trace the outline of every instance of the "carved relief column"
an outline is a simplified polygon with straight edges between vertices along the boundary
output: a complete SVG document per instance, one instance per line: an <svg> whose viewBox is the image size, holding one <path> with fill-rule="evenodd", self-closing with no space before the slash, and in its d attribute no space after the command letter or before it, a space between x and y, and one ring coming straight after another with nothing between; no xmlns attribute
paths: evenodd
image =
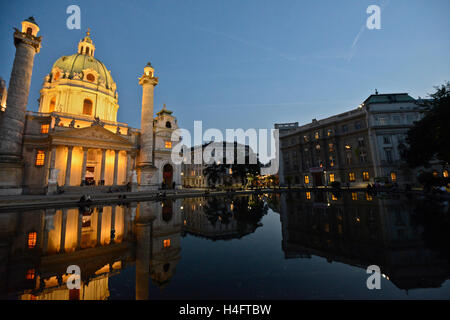
<svg viewBox="0 0 450 320"><path fill-rule="evenodd" d="M69 186L70 184L71 166L72 158L72 154L73 146L69 146L68 149L67 161L66 166L65 184L65 186Z"/></svg>
<svg viewBox="0 0 450 320"><path fill-rule="evenodd" d="M83 157L81 173L81 186L85 185L86 171L86 165L88 152L88 148L84 147L83 148Z"/></svg>
<svg viewBox="0 0 450 320"><path fill-rule="evenodd" d="M106 149L102 149L102 156L101 169L100 184L103 185L105 184L105 163L106 153Z"/></svg>

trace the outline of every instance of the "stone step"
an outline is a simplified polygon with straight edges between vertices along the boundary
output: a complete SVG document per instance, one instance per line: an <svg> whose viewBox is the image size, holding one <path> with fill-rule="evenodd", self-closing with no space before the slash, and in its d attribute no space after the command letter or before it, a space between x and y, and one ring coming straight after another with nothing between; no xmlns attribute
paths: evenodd
<svg viewBox="0 0 450 320"><path fill-rule="evenodd" d="M63 191L64 194L92 194L101 193L122 192L126 192L127 190L127 186L67 186L63 187L58 188Z"/></svg>

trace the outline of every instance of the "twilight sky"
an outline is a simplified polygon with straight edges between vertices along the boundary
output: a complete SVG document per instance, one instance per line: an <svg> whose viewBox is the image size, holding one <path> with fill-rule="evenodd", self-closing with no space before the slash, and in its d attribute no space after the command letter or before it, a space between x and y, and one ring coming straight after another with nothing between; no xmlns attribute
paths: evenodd
<svg viewBox="0 0 450 320"><path fill-rule="evenodd" d="M295 0L205 0L47 1L14 1L3 2L0 14L0 76L8 82L15 53L13 42L13 27L19 28L22 20L33 15L40 27L39 35L43 36L42 48L35 60L28 109L37 111L37 101L44 76L49 73L54 62L60 56L76 53L78 43L89 26L96 47L95 56L111 70L119 91L119 104L118 121L129 123L132 127L140 127L141 89L137 82L146 63L151 61L160 80L155 90L155 112L165 103L169 109L174 111L180 126L192 130L194 120L203 120L203 128L273 128L273 123L297 121L301 124L355 108L377 88L380 93L395 92L407 92L414 97L425 96L433 91L433 86L442 84L450 78L450 18L450 0L348 0L344 1L328 0L307 1ZM365 28L367 16L366 9L372 3L384 8L381 15L381 30L369 30ZM81 30L68 30L66 8L73 3L81 7Z"/></svg>

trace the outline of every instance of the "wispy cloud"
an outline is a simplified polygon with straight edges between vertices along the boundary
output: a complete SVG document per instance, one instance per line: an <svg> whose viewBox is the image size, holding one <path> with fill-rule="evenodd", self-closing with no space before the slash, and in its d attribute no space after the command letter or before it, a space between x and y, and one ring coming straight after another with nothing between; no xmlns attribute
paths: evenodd
<svg viewBox="0 0 450 320"><path fill-rule="evenodd" d="M193 26L194 29L205 32L211 34L221 36L233 41L240 43L246 46L262 50L275 55L285 60L291 61L295 61L296 59L295 57L291 56L279 51L267 46L261 44L257 42L253 41L231 34L224 32L213 30L209 28L206 28L198 26Z"/></svg>

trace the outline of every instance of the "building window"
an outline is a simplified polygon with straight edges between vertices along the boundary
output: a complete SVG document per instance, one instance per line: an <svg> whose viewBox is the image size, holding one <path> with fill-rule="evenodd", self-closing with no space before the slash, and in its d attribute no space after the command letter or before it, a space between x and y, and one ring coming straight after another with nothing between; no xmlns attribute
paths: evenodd
<svg viewBox="0 0 450 320"><path fill-rule="evenodd" d="M171 240L170 239L167 239L163 240L163 247L165 248L169 248L171 244Z"/></svg>
<svg viewBox="0 0 450 320"><path fill-rule="evenodd" d="M171 127L171 122L169 121L167 121L165 126L167 127L165 128L171 128L172 126Z"/></svg>
<svg viewBox="0 0 450 320"><path fill-rule="evenodd" d="M320 136L319 133L320 132L315 132L315 139L318 140Z"/></svg>
<svg viewBox="0 0 450 320"><path fill-rule="evenodd" d="M359 147L363 147L365 146L365 142L363 137L359 138L358 139L358 145Z"/></svg>
<svg viewBox="0 0 450 320"><path fill-rule="evenodd" d="M367 156L365 152L361 152L363 153L360 153L360 162L362 163L366 163L367 161Z"/></svg>
<svg viewBox="0 0 450 320"><path fill-rule="evenodd" d="M358 197L356 192L352 192L352 200L354 201L358 200Z"/></svg>
<svg viewBox="0 0 450 320"><path fill-rule="evenodd" d="M91 82L94 82L95 80L95 76L93 74L89 73L88 75L87 73L86 79ZM88 48L87 49L88 51Z"/></svg>
<svg viewBox="0 0 450 320"><path fill-rule="evenodd" d="M35 248L37 241L37 232L30 232L28 233L27 242L27 246L30 250L31 249Z"/></svg>
<svg viewBox="0 0 450 320"><path fill-rule="evenodd" d="M350 182L354 182L355 180L355 173L351 172L349 174L349 180Z"/></svg>
<svg viewBox="0 0 450 320"><path fill-rule="evenodd" d="M58 72L57 72L54 74L53 81L57 81L60 77L60 73Z"/></svg>
<svg viewBox="0 0 450 320"><path fill-rule="evenodd" d="M348 126L346 125L342 125L342 132L344 133L348 132Z"/></svg>
<svg viewBox="0 0 450 320"><path fill-rule="evenodd" d="M363 172L363 181L369 181L370 177L369 174L369 172Z"/></svg>
<svg viewBox="0 0 450 320"><path fill-rule="evenodd" d="M444 178L448 178L449 176L448 170L444 170L443 172L443 176Z"/></svg>
<svg viewBox="0 0 450 320"><path fill-rule="evenodd" d="M390 163L393 161L392 156L392 150L390 149L385 149L386 160L389 164Z"/></svg>
<svg viewBox="0 0 450 320"><path fill-rule="evenodd" d="M390 174L391 180L392 182L396 182L397 180L397 176L395 172L391 172Z"/></svg>
<svg viewBox="0 0 450 320"><path fill-rule="evenodd" d="M351 150L351 145L350 144L346 144L345 147L346 150Z"/></svg>
<svg viewBox="0 0 450 320"><path fill-rule="evenodd" d="M316 151L319 152L320 152L320 146L318 143L316 146Z"/></svg>
<svg viewBox="0 0 450 320"><path fill-rule="evenodd" d="M41 125L41 134L47 134L49 131L49 124L43 124L45 125Z"/></svg>
<svg viewBox="0 0 450 320"><path fill-rule="evenodd" d="M305 174L304 179L305 184L309 184L309 177L310 176L306 175Z"/></svg>
<svg viewBox="0 0 450 320"><path fill-rule="evenodd" d="M311 193L310 192L306 192L306 199L310 200L311 198Z"/></svg>
<svg viewBox="0 0 450 320"><path fill-rule="evenodd" d="M83 114L86 115L92 115L92 105L93 107L92 101L88 99L84 99L83 106Z"/></svg>
<svg viewBox="0 0 450 320"><path fill-rule="evenodd" d="M329 158L330 163L330 167L334 167L334 158L335 157L331 156Z"/></svg>
<svg viewBox="0 0 450 320"><path fill-rule="evenodd" d="M56 99L57 98L53 97L50 102L49 109L49 113L54 112L55 110Z"/></svg>
<svg viewBox="0 0 450 320"><path fill-rule="evenodd" d="M359 121L355 123L355 129L357 130L361 129L362 126L360 121Z"/></svg>
<svg viewBox="0 0 450 320"><path fill-rule="evenodd" d="M383 136L383 143L386 144L390 144L390 137L388 136Z"/></svg>
<svg viewBox="0 0 450 320"><path fill-rule="evenodd" d="M34 280L35 278L35 269L29 269L26 274L26 280Z"/></svg>
<svg viewBox="0 0 450 320"><path fill-rule="evenodd" d="M332 131L330 128L327 132L327 135L330 136L332 135Z"/></svg>
<svg viewBox="0 0 450 320"><path fill-rule="evenodd" d="M372 201L373 199L373 198L370 194L366 193L366 200L368 201Z"/></svg>
<svg viewBox="0 0 450 320"><path fill-rule="evenodd" d="M36 154L36 158L35 163L36 166L43 166L45 161L45 152L41 150L38 150Z"/></svg>
<svg viewBox="0 0 450 320"><path fill-rule="evenodd" d="M26 31L26 34L31 35L32 35L32 28L30 27L28 27Z"/></svg>
<svg viewBox="0 0 450 320"><path fill-rule="evenodd" d="M334 182L335 180L335 176L332 172L330 175L329 173L329 180L330 182Z"/></svg>
<svg viewBox="0 0 450 320"><path fill-rule="evenodd" d="M333 201L337 201L339 199L333 194L331 194L331 197Z"/></svg>
<svg viewBox="0 0 450 320"><path fill-rule="evenodd" d="M346 164L349 165L350 165L352 161L351 162L352 155L351 157L351 153L347 153L346 156Z"/></svg>
<svg viewBox="0 0 450 320"><path fill-rule="evenodd" d="M438 177L438 172L437 171L433 171L433 173L432 171L433 177Z"/></svg>
<svg viewBox="0 0 450 320"><path fill-rule="evenodd" d="M329 143L328 147L329 145L329 152L334 152L334 144L333 143Z"/></svg>
<svg viewBox="0 0 450 320"><path fill-rule="evenodd" d="M165 148L168 149L172 148L172 142L170 141L165 141Z"/></svg>
<svg viewBox="0 0 450 320"><path fill-rule="evenodd" d="M308 142L309 140L308 136L307 135L303 135L305 136L303 137L305 142Z"/></svg>

